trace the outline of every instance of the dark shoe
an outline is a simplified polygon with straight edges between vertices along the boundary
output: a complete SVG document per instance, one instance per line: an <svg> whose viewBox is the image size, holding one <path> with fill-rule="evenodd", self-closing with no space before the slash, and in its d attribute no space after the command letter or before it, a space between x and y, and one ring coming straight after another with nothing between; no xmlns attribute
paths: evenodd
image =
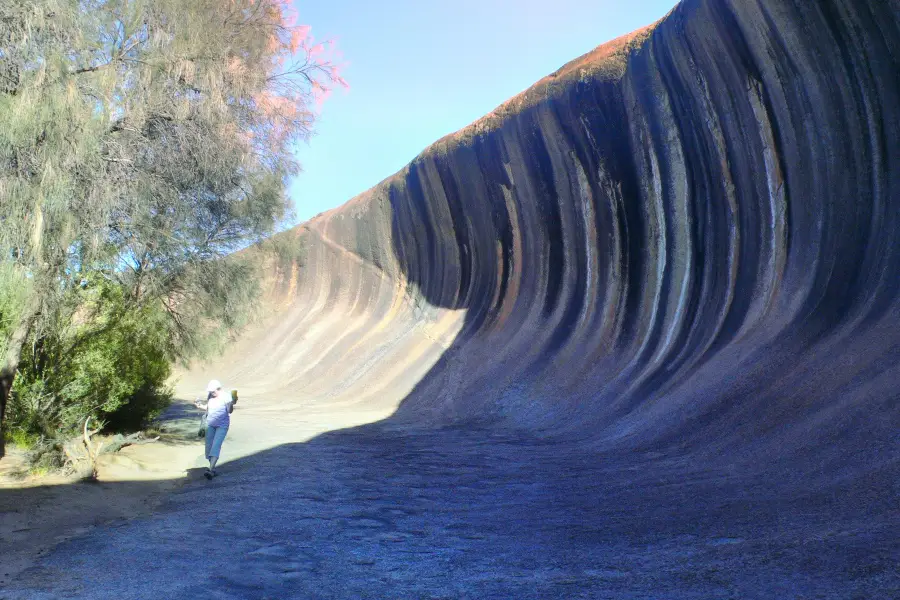
<svg viewBox="0 0 900 600"><path fill-rule="evenodd" d="M204 471L204 476L209 480L210 480L214 477L215 473L216 472L212 471L208 468Z"/></svg>

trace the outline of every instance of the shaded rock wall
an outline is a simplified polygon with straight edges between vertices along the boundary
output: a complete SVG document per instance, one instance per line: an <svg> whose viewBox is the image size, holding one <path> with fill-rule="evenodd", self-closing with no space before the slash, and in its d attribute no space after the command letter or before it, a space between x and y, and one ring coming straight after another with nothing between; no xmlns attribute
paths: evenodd
<svg viewBox="0 0 900 600"><path fill-rule="evenodd" d="M822 461L864 450L874 466L896 461L900 370L900 244L900 2L893 0L684 0L663 21L581 57L463 131L436 143L396 175L345 205L295 230L306 250L293 267L275 270L271 300L278 317L231 359L231 376L264 393L369 406L389 406L397 423L483 422L565 436L599 446L700 448L712 457L739 449L748 456L797 456L816 450Z"/></svg>

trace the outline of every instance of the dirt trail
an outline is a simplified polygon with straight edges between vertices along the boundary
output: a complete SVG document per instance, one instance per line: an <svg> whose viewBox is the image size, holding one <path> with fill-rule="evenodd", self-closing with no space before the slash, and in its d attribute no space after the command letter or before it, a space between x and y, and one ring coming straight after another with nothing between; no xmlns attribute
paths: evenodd
<svg viewBox="0 0 900 600"><path fill-rule="evenodd" d="M161 426L164 432L160 441L150 444L129 446L114 454L101 455L97 482L84 483L62 475L26 476L27 466L23 452L11 452L0 464L0 545L3 562L0 568L0 590L28 579L23 572L31 569L63 542L86 535L102 535L104 528L119 529L129 520L151 516L169 496L202 479L203 461L203 442L196 435L199 414L187 400L178 400L164 415ZM327 415L310 410L305 418L271 419L272 403L259 403L255 397L242 395L225 447L220 468L227 473L230 463L281 444L304 442L322 432L366 422L367 416L350 411ZM182 398L194 398L196 390L182 386ZM376 414L367 418L374 421L388 415Z"/></svg>
<svg viewBox="0 0 900 600"><path fill-rule="evenodd" d="M182 402L177 402L167 422L172 431L153 444L127 446L115 454L105 454L100 457L97 482L80 482L63 474L29 475L25 452L14 450L0 461L0 552L3 558L0 570L0 589L19 579L22 573L64 541L91 532L98 526L113 524L120 526L129 519L151 514L165 495L182 484L186 471L197 465L202 451L194 436L186 434L185 429L191 429L195 419L187 416L189 408Z"/></svg>

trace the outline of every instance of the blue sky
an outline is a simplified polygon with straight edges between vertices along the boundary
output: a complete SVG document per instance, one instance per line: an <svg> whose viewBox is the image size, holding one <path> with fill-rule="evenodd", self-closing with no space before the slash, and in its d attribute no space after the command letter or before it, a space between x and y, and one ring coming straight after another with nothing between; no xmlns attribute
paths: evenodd
<svg viewBox="0 0 900 600"><path fill-rule="evenodd" d="M295 0L301 23L310 25L316 40L333 39L348 65L342 73L351 89L336 91L322 108L314 137L297 151L304 170L288 188L299 223L341 204L402 168L432 142L469 124L562 65L602 43L650 23L665 15L678 2L671 0L413 0Z"/></svg>

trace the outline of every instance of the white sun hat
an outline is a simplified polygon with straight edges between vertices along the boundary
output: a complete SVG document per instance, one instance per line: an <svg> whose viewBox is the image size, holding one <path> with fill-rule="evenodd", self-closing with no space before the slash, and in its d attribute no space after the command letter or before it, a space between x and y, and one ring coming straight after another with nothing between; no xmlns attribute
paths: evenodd
<svg viewBox="0 0 900 600"><path fill-rule="evenodd" d="M221 382L217 380L212 380L208 383L207 388L207 392L213 392L221 388L222 386Z"/></svg>

